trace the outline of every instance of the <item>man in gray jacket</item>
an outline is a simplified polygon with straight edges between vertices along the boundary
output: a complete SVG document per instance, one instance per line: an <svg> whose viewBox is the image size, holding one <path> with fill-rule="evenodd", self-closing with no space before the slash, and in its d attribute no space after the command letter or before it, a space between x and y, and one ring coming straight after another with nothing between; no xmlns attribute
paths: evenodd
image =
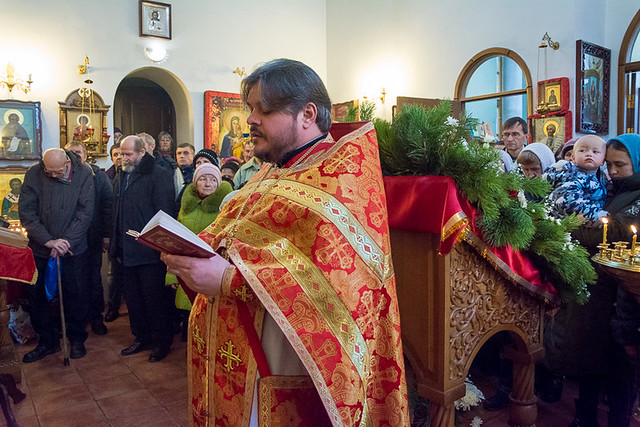
<svg viewBox="0 0 640 427"><path fill-rule="evenodd" d="M23 363L35 362L59 350L59 335L55 319L51 317L45 289L45 274L49 257L60 257L60 263L67 334L71 345L70 358L80 358L86 355L85 346L89 289L87 253L87 232L92 220L94 205L94 185L92 172L88 165L82 163L75 153L57 148L45 150L42 161L30 167L25 176L21 191L19 209L20 219L29 236L29 246L33 252L38 272L38 278L35 286L29 288L32 323L39 336L38 347L23 356Z"/></svg>

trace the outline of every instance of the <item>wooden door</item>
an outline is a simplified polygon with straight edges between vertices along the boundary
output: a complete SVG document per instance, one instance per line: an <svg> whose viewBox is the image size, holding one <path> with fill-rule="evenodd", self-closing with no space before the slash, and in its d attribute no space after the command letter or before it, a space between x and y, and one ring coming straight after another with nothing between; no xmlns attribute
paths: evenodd
<svg viewBox="0 0 640 427"><path fill-rule="evenodd" d="M118 88L114 101L114 120L115 126L120 128L125 135L147 132L155 138L163 130L168 132L175 137L176 133L176 125L175 110L172 99L163 88L150 80L137 78L124 79Z"/></svg>

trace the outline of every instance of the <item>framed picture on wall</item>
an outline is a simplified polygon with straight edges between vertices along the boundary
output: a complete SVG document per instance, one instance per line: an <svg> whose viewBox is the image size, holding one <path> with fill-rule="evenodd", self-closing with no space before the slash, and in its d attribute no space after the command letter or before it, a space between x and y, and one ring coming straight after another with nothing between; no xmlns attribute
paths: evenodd
<svg viewBox="0 0 640 427"><path fill-rule="evenodd" d="M576 132L603 134L608 133L609 125L609 100L610 78L610 67L611 51L603 47L577 39L576 47Z"/></svg>
<svg viewBox="0 0 640 427"><path fill-rule="evenodd" d="M561 78L558 78L546 80L538 82L538 103L539 107L546 107L547 111L564 111L569 109L570 101L569 79L565 77Z"/></svg>
<svg viewBox="0 0 640 427"><path fill-rule="evenodd" d="M8 166L6 167L0 167L0 198L2 198L0 216L6 220L19 220L18 209L20 190L24 180L24 176L28 168L21 166Z"/></svg>
<svg viewBox="0 0 640 427"><path fill-rule="evenodd" d="M213 149L221 158L236 157L241 158L244 144L245 141L250 141L250 137L247 119L250 113L245 107L241 99L239 94L213 91L205 91L204 144L205 148Z"/></svg>
<svg viewBox="0 0 640 427"><path fill-rule="evenodd" d="M28 102L13 100L0 100L0 160L16 160L39 159L42 154L42 132L41 109L40 102Z"/></svg>
<svg viewBox="0 0 640 427"><path fill-rule="evenodd" d="M172 39L171 24L171 5L164 3L143 0L139 0L139 33L140 37L153 37L167 39Z"/></svg>
<svg viewBox="0 0 640 427"><path fill-rule="evenodd" d="M359 120L359 99L348 101L340 103L332 104L332 109L331 113L332 121L335 122L356 121Z"/></svg>
<svg viewBox="0 0 640 427"><path fill-rule="evenodd" d="M530 134L532 138L531 142L541 142L547 145L554 153L563 146L565 142L572 138L572 114L570 110L562 113L544 115L536 114L529 117Z"/></svg>

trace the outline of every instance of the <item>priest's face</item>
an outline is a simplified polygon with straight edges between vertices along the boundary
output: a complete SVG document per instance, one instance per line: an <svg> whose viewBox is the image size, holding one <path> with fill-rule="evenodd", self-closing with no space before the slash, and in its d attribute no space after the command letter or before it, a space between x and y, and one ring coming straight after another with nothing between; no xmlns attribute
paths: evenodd
<svg viewBox="0 0 640 427"><path fill-rule="evenodd" d="M294 116L285 111L278 112L270 111L262 105L261 100L260 82L251 89L247 98L247 104L251 112L246 122L250 125L251 135L254 145L254 155L260 159L269 162L277 162L284 157L286 153L296 148L300 145L299 136L299 130L301 126L302 111L298 113Z"/></svg>

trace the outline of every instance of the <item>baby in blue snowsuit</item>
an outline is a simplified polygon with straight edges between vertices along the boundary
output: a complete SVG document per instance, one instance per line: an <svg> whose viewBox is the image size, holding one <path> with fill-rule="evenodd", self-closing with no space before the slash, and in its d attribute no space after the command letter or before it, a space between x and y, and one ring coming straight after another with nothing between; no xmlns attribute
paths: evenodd
<svg viewBox="0 0 640 427"><path fill-rule="evenodd" d="M555 217L560 218L573 213L581 214L590 224L609 214L603 208L606 195L606 179L601 169L605 159L606 149L606 144L604 140L594 135L587 135L578 139L573 147L572 161L565 164L559 169L550 168L545 175L546 179L552 186L553 190L548 198L548 202L551 207L551 215Z"/></svg>

